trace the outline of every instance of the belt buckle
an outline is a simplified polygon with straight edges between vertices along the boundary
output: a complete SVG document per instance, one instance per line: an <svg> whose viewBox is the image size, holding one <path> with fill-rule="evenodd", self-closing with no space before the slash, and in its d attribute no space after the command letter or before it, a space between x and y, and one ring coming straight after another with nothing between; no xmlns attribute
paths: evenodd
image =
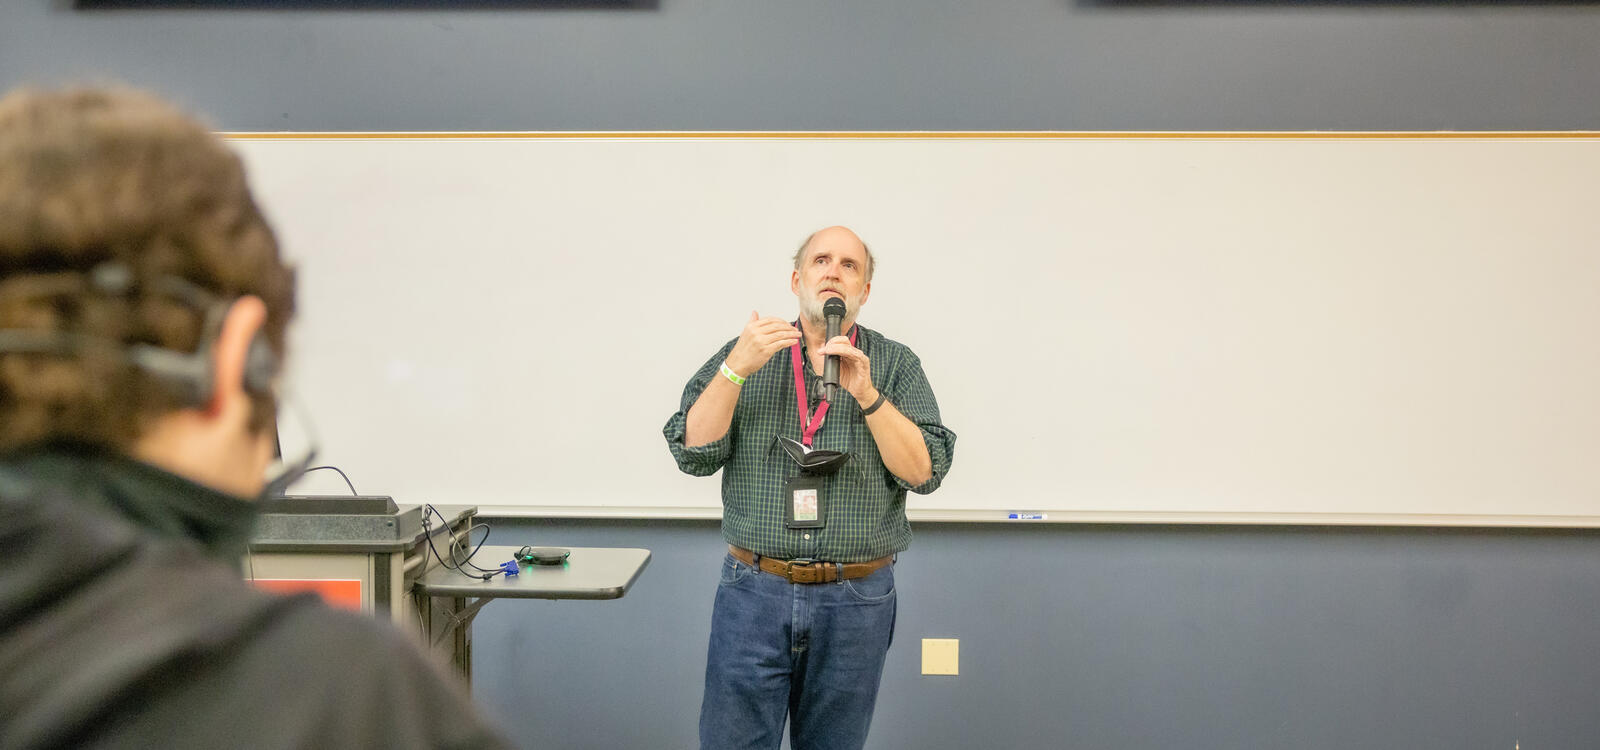
<svg viewBox="0 0 1600 750"><path fill-rule="evenodd" d="M799 558L787 562L787 579L792 583L811 584L821 582L825 574L825 568L819 565L815 559L809 558ZM797 580L796 571L803 571L807 574L804 580Z"/></svg>

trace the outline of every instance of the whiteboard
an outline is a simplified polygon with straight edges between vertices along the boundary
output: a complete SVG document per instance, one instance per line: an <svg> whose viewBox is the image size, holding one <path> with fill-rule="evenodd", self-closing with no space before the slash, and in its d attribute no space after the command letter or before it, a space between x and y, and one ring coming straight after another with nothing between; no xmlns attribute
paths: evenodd
<svg viewBox="0 0 1600 750"><path fill-rule="evenodd" d="M717 516L720 480L680 475L660 435L688 377L756 311L791 317L790 255L811 230L848 224L872 246L879 268L860 321L917 351L957 440L952 470L939 492L908 499L914 518L1001 519L1021 510L1060 520L1596 525L1600 498L1600 145L1595 134L558 134L505 134L230 134L299 274L301 295L290 381L315 424L325 459L347 471L362 492L413 502L476 504L490 515ZM345 491L339 479L321 471L295 491Z"/></svg>

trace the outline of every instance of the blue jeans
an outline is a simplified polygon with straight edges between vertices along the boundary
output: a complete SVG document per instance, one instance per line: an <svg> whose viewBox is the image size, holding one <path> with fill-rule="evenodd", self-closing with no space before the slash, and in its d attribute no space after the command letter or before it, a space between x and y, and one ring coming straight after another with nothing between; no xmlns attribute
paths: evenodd
<svg viewBox="0 0 1600 750"><path fill-rule="evenodd" d="M894 626L897 606L892 564L862 578L823 584L792 584L781 577L766 573L727 555L715 601L700 725L701 750L779 749L784 721L789 718L792 750L858 749L864 746Z"/></svg>

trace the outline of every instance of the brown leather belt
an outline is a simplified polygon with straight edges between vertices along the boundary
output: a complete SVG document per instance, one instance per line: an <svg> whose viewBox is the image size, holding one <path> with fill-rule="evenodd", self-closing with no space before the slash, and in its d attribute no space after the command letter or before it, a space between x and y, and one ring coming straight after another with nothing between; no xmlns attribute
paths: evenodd
<svg viewBox="0 0 1600 750"><path fill-rule="evenodd" d="M787 561L756 555L749 550L729 544L729 551L735 558L764 572L782 577L792 583L803 584L826 583L865 577L883 567L892 563L894 559L892 555L865 562L840 564L828 562L799 560Z"/></svg>

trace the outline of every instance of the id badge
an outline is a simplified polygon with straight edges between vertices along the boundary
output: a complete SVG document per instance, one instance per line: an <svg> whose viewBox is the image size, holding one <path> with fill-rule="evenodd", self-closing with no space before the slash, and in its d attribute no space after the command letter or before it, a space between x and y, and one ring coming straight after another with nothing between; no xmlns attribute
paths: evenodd
<svg viewBox="0 0 1600 750"><path fill-rule="evenodd" d="M824 487L826 477L801 474L787 481L784 487L783 496L785 511L785 526L790 529L805 528L823 528L826 516L826 495Z"/></svg>

